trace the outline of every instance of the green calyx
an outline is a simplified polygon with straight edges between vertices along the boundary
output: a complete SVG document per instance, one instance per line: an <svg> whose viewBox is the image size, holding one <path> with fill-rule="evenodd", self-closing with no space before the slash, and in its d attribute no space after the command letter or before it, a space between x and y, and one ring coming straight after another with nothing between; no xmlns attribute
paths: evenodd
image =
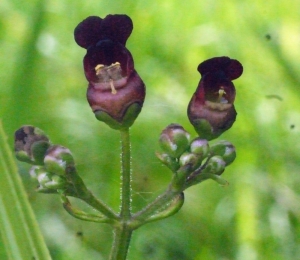
<svg viewBox="0 0 300 260"><path fill-rule="evenodd" d="M98 120L103 122L113 129L118 130L129 129L127 128L131 127L140 112L142 108L142 105L138 103L133 103L128 107L121 120L122 121L117 120L110 116L107 112L100 110L98 110L94 112L95 116Z"/></svg>
<svg viewBox="0 0 300 260"><path fill-rule="evenodd" d="M193 125L195 130L198 134L200 138L208 140L212 140L220 136L222 134L220 133L214 133L212 127L209 122L205 119L198 119L193 121Z"/></svg>

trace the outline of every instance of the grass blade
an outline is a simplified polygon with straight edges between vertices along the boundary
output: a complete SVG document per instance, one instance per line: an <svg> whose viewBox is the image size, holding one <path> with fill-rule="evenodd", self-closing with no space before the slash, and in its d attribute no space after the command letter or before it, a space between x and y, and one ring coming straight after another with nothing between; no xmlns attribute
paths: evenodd
<svg viewBox="0 0 300 260"><path fill-rule="evenodd" d="M0 230L3 242L6 249L7 259L14 259L12 260L25 259L46 260L51 258L43 237L40 231L32 209L28 200L27 195L24 189L11 151L7 142L7 138L3 130L2 125L0 121L0 182L1 186L0 193Z"/></svg>

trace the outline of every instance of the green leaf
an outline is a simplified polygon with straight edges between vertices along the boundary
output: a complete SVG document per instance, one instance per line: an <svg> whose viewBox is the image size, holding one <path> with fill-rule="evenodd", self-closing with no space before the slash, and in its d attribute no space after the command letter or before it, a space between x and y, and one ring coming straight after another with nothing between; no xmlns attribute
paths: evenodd
<svg viewBox="0 0 300 260"><path fill-rule="evenodd" d="M4 132L1 121L0 124L0 181L1 185L0 196L0 227L2 239L6 250L7 259L19 260L20 259L37 259L46 260L51 258L43 237L41 233L23 186L11 151L7 142L7 138Z"/></svg>

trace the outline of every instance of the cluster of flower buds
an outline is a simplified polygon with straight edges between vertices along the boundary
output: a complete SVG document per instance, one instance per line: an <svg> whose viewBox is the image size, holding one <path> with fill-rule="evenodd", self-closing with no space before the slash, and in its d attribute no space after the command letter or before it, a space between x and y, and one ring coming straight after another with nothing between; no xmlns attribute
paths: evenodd
<svg viewBox="0 0 300 260"><path fill-rule="evenodd" d="M76 174L74 160L70 150L59 145L52 145L46 134L41 130L33 126L26 125L22 127L15 132L15 153L18 160L26 162L33 165L30 171L30 175L37 180L39 184L37 190L37 191L47 193L57 193L59 189L72 194L73 187L72 178L69 177L73 174Z"/></svg>
<svg viewBox="0 0 300 260"><path fill-rule="evenodd" d="M218 177L224 172L226 166L230 165L234 160L236 156L235 147L229 142L222 140L210 145L208 141L199 137L198 137L190 141L190 135L181 125L175 124L171 124L163 130L160 136L159 143L163 152L157 152L156 154L160 161L173 171L174 175L174 182L176 186L180 185L179 189L183 190L204 180L209 179L213 179L224 185L225 181Z"/></svg>

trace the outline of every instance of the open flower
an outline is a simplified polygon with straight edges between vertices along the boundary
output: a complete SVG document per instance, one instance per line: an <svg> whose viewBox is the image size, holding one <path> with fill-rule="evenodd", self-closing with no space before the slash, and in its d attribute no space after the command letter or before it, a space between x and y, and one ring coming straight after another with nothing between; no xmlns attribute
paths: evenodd
<svg viewBox="0 0 300 260"><path fill-rule="evenodd" d="M235 87L231 81L241 76L243 69L241 63L236 60L225 57L217 57L205 61L198 66L198 70L202 77L196 90L188 106L188 116L195 129L199 136L210 140L216 138L233 125L237 114L234 107L235 93Z"/></svg>
<svg viewBox="0 0 300 260"><path fill-rule="evenodd" d="M125 15L109 15L102 19L99 17L91 16L82 21L75 29L74 33L76 44L88 50L83 61L85 75L89 83L87 93L87 99L98 120L103 121L113 128L118 129L127 128L131 126L141 110L145 96L145 87L143 82L134 68L134 62L131 53L125 46L126 42L132 31L133 27L131 19Z"/></svg>

